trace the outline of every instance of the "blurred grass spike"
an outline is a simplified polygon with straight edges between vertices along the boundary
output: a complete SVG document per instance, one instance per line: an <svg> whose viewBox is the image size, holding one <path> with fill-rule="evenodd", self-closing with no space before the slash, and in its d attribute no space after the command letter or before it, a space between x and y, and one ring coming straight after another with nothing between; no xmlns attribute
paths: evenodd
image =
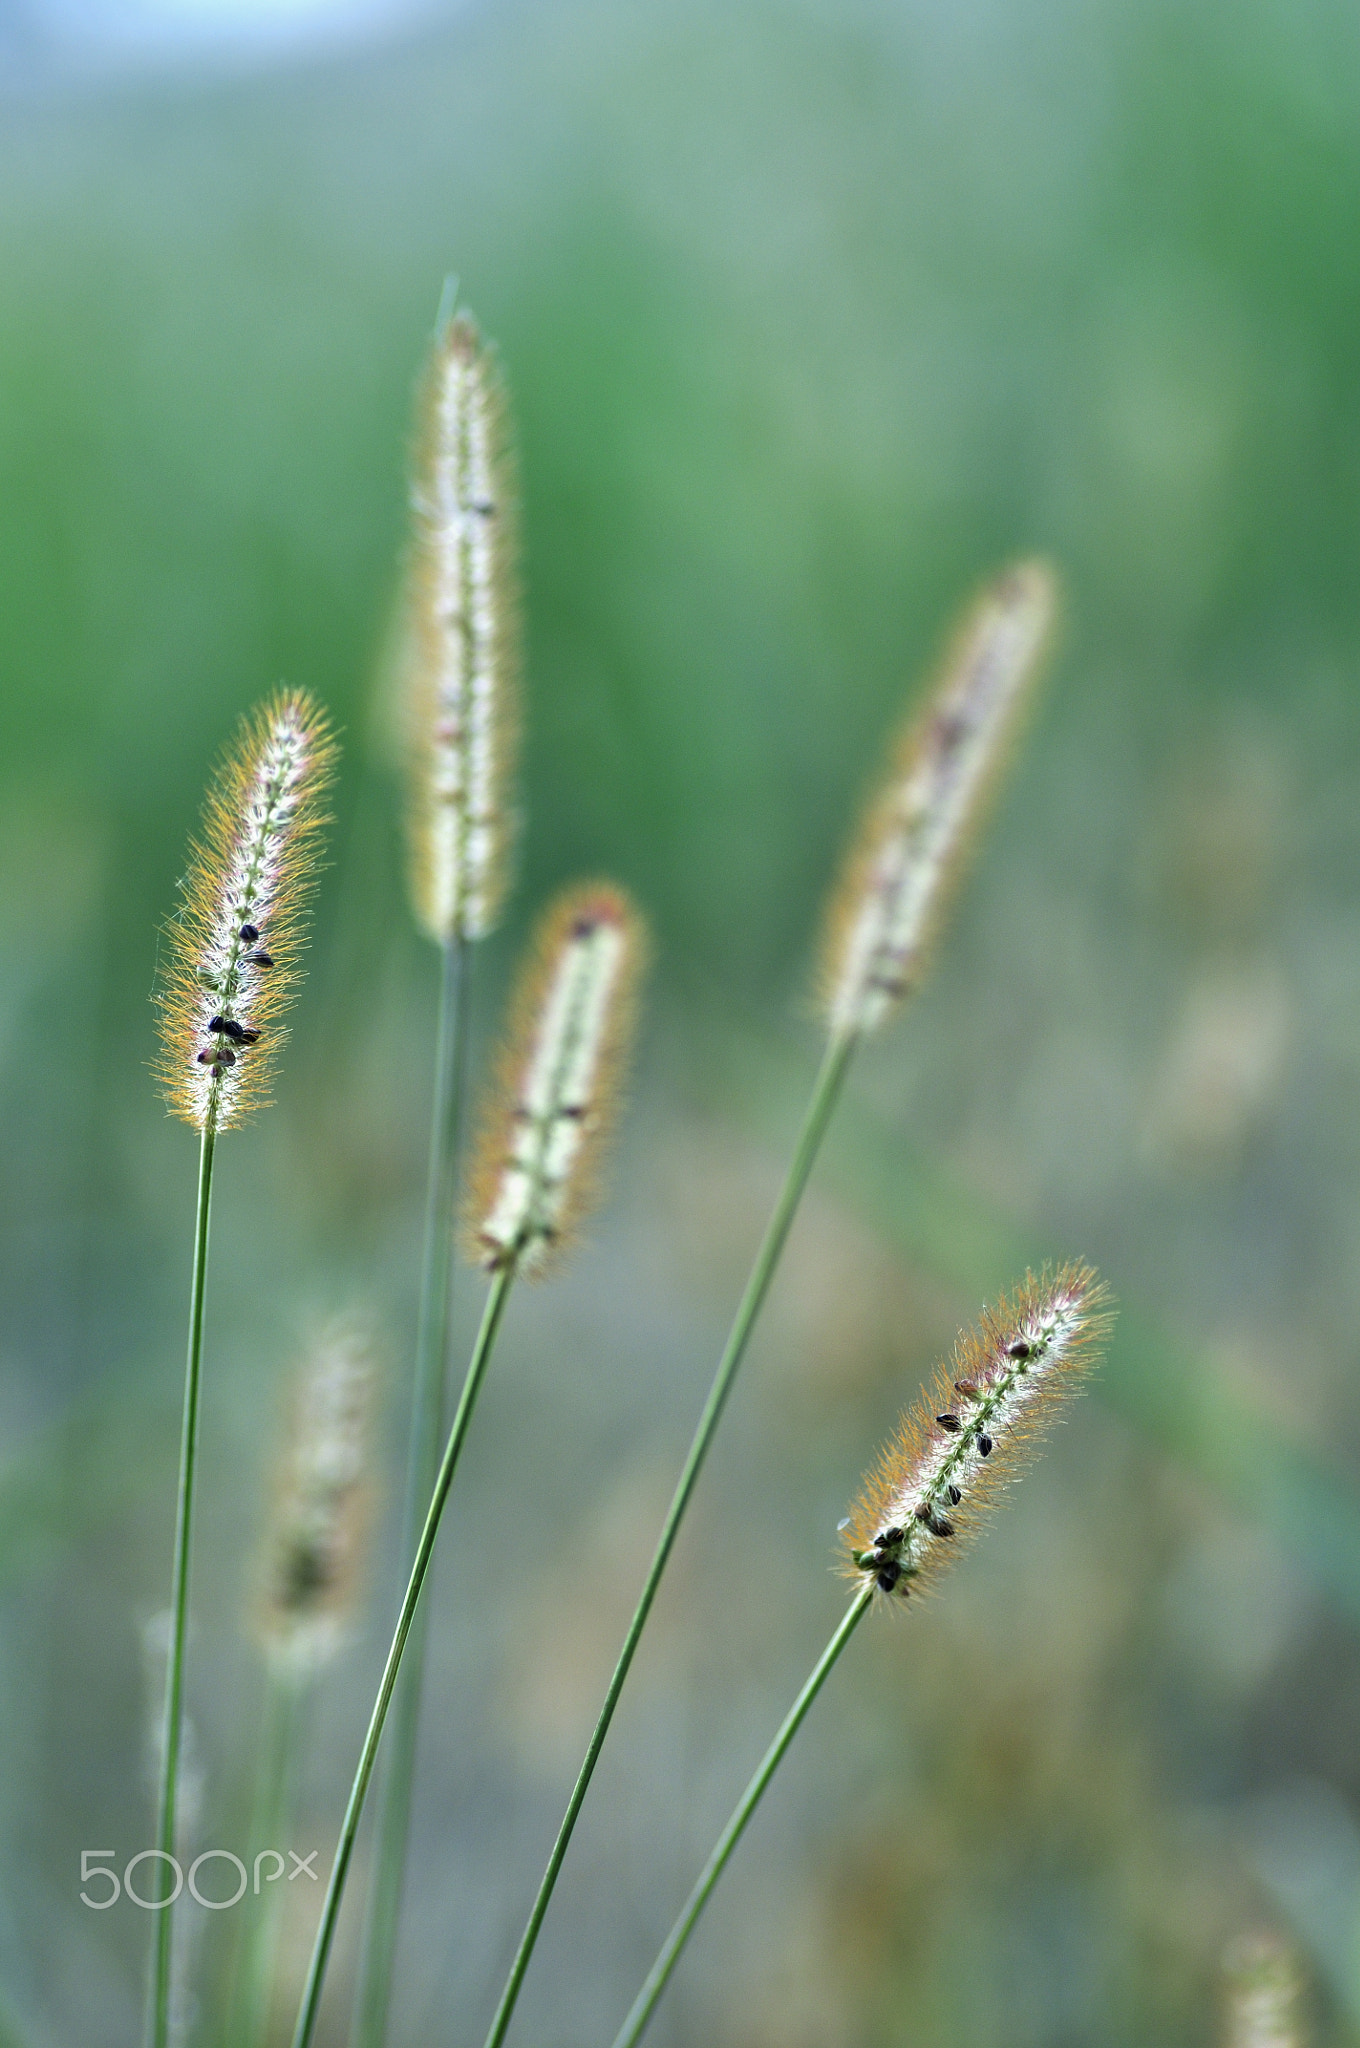
<svg viewBox="0 0 1360 2048"><path fill-rule="evenodd" d="M311 1683L342 1648L352 1629L363 1573L363 1556L372 1525L373 1338L367 1319L352 1312L326 1321L308 1341L295 1382L257 1567L253 1619L268 1665L266 1700L257 1752L257 1774L250 1840L270 1845L288 1838ZM240 1929L236 1979L232 1987L227 2048L254 2048L267 2032L274 1987L279 1921L277 1896L271 1891Z"/></svg>
<svg viewBox="0 0 1360 2048"><path fill-rule="evenodd" d="M977 1329L960 1334L950 1367L941 1367L929 1396L908 1413L901 1432L867 1480L844 1540L859 1589L745 1790L617 2036L613 2048L635 2048L704 1909L769 1782L850 1637L873 1601L875 1592L905 1595L908 1576L931 1575L941 1544L956 1552L942 1504L952 1478L963 1488L997 1490L991 1465L979 1466L981 1439L989 1433L1003 1483L1017 1472L1016 1452L1033 1443L1057 1401L1078 1388L1107 1338L1112 1322L1105 1291L1090 1266L1069 1264L1026 1281L984 1314ZM932 1409L955 1388L956 1379L971 1379L977 1387L958 1430L932 1430Z"/></svg>
<svg viewBox="0 0 1360 2048"><path fill-rule="evenodd" d="M926 704L911 717L898 743L889 777L869 805L830 902L823 944L821 982L827 1021L834 1036L874 1031L912 990L922 971L925 954L1000 772L1020 714L1052 635L1057 601L1056 577L1048 564L1033 559L1012 565L985 587L968 611Z"/></svg>
<svg viewBox="0 0 1360 2048"><path fill-rule="evenodd" d="M282 1449L260 1563L259 1635L271 1663L300 1677L314 1673L341 1650L351 1628L363 1576L363 1555L372 1520L372 1344L368 1330L353 1316L330 1321L310 1343L296 1385L288 1433Z"/></svg>
<svg viewBox="0 0 1360 2048"><path fill-rule="evenodd" d="M171 959L160 995L162 1050L157 1069L172 1111L201 1132L231 1129L262 1102L283 1035L278 1022L296 988L307 905L317 874L323 799L337 755L326 715L306 693L279 695L244 720L208 791L201 842L194 844L182 908L166 927Z"/></svg>
<svg viewBox="0 0 1360 2048"><path fill-rule="evenodd" d="M1292 1946L1272 1931L1258 1930L1233 1942L1225 1953L1223 1965L1224 1997L1223 2048L1303 2048L1308 2035L1302 2017L1303 1983L1298 1957Z"/></svg>
<svg viewBox="0 0 1360 2048"><path fill-rule="evenodd" d="M466 1205L469 1256L492 1271L512 1263L525 1278L539 1276L566 1242L592 1199L598 1155L612 1125L622 1072L632 1042L638 985L649 950L645 926L627 896L609 883L595 883L567 890L544 914L514 1001L512 1033L485 1118Z"/></svg>
<svg viewBox="0 0 1360 2048"><path fill-rule="evenodd" d="M408 712L410 873L413 903L420 927L438 943L482 937L495 926L504 897L512 830L511 789L518 732L519 626L513 477L503 384L492 356L468 315L445 315L444 303L423 378L412 486L413 535L407 587L410 624Z"/></svg>

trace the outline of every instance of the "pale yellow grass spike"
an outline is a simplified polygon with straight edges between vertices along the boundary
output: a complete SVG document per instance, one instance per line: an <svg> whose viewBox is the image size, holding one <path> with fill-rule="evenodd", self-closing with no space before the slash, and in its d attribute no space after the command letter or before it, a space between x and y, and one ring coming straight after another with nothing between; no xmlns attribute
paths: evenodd
<svg viewBox="0 0 1360 2048"><path fill-rule="evenodd" d="M409 821L412 895L418 922L435 942L481 938L495 925L504 896L512 828L512 783L517 740L520 647L514 490L501 378L473 322L462 314L441 325L425 371L412 489L413 537L408 581Z"/></svg>
<svg viewBox="0 0 1360 2048"><path fill-rule="evenodd" d="M1056 604L1055 576L1045 563L1029 560L1010 567L982 591L963 621L934 688L899 739L891 771L867 810L833 896L823 946L821 982L827 1020L833 1036L862 1035L880 1026L918 981L930 942L995 783L1052 630Z"/></svg>
<svg viewBox="0 0 1360 2048"><path fill-rule="evenodd" d="M616 1106L620 1074L631 1045L638 984L648 950L642 919L622 891L600 882L566 891L543 917L513 1004L511 1035L500 1066L499 1084L486 1113L466 1207L469 1254L491 1270L511 1266L525 1276L539 1275L579 1222L594 1195L595 1167Z"/></svg>

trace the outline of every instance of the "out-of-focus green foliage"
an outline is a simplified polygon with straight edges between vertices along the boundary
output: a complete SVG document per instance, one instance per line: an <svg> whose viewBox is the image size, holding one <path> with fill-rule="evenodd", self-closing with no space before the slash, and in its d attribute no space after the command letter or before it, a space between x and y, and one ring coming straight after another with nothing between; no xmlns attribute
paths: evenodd
<svg viewBox="0 0 1360 2048"><path fill-rule="evenodd" d="M608 868L648 903L660 941L656 992L612 1207L562 1281L515 1304L444 1541L397 2041L480 2037L540 1867L816 1057L801 1004L819 901L884 734L974 582L1013 552L1044 549L1064 571L1069 621L1049 689L915 1010L864 1058L664 1594L525 1994L524 2039L607 2040L740 1783L836 1615L831 1536L876 1439L1010 1255L1091 1256L1127 1307L1109 1377L936 1608L863 1634L801 1741L656 2023L657 2042L860 2048L952 2037L978 2048L1205 2041L1223 1937L1263 1911L1293 1922L1336 2040L1360 2017L1360 1390L1360 240L1360 21L1340 0L730 4L477 6L350 55L256 73L0 81L0 1437L0 2007L26 2042L127 2040L137 2025L146 1916L79 1904L80 1849L149 1839L140 1625L166 1597L194 1157L151 1084L154 956L210 763L243 708L283 680L318 691L348 730L313 961L273 1111L223 1148L215 1226L190 1705L206 1781L203 1842L242 1846L261 1696L243 1584L286 1368L307 1318L364 1295L385 1328L395 1462L411 1338L435 975L404 908L386 652L400 551L410 390L446 271L502 350L519 432L529 653L521 886L476 990L478 1064L530 912L559 880ZM381 1555L370 1630L318 1701L299 1846L328 1852L374 1680L395 1570ZM514 1570L528 1513L553 1564ZM202 1914L204 1996L226 1944Z"/></svg>

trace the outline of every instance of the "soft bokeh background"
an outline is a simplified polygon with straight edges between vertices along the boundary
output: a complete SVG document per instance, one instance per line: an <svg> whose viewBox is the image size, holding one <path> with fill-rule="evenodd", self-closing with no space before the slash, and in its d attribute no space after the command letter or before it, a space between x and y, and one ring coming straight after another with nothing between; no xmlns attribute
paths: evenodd
<svg viewBox="0 0 1360 2048"><path fill-rule="evenodd" d="M737 1789L839 1612L832 1533L875 1442L961 1319L1033 1257L1092 1256L1125 1306L1103 1379L940 1602L858 1639L767 1801L654 2026L658 2047L866 2048L948 2039L981 2048L1208 2042L1224 1939L1264 1917L1302 1943L1320 2039L1360 2031L1360 237L1360 18L1346 0L767 0L264 6L37 0L0 9L0 1404L0 2027L31 2048L136 2038L147 1917L79 1904L79 1852L149 1841L143 1627L166 1598L195 1156L148 1076L156 951L209 765L242 709L283 679L319 691L346 728L345 765L311 968L274 1110L224 1148L217 1189L191 1695L208 1843L242 1847L262 1691L244 1590L287 1374L312 1317L367 1303L388 1372L384 1468L395 1469L412 1332L436 965L407 918L382 666L401 540L410 389L446 271L503 349L522 453L530 666L521 884L476 990L480 1062L532 907L562 878L607 868L653 913L660 960L609 1204L564 1277L514 1301L444 1537L396 2044L481 2039L818 1053L804 997L818 902L883 734L973 582L1018 549L1051 550L1069 586L1064 651L924 996L859 1066L651 1628L527 1987L517 2038L583 2048L611 2035ZM318 1695L295 1835L328 1859L395 1592L387 1526L361 1635ZM200 2042L211 2043L223 1926L199 1929Z"/></svg>

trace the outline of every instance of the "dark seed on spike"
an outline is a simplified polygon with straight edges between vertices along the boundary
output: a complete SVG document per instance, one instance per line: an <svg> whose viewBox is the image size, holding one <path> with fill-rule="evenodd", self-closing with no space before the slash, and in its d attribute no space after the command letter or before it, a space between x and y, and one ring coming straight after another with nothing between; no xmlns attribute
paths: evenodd
<svg viewBox="0 0 1360 2048"><path fill-rule="evenodd" d="M245 1035L244 1027L237 1021L233 1019L222 1019L217 1022L216 1028L234 1042L239 1042Z"/></svg>
<svg viewBox="0 0 1360 2048"><path fill-rule="evenodd" d="M227 1020L219 1014L212 1017L209 1021L208 1030L221 1033L228 1028Z"/></svg>
<svg viewBox="0 0 1360 2048"><path fill-rule="evenodd" d="M978 1437L978 1449L981 1456L985 1458L990 1455L993 1445L993 1439L984 1433Z"/></svg>
<svg viewBox="0 0 1360 2048"><path fill-rule="evenodd" d="M951 1538L955 1533L953 1524L943 1517L937 1516L932 1519L930 1526L933 1534L941 1538Z"/></svg>
<svg viewBox="0 0 1360 2048"><path fill-rule="evenodd" d="M956 1485L950 1484L947 1489L952 1504L956 1506L960 1503L962 1497L960 1490Z"/></svg>
<svg viewBox="0 0 1360 2048"><path fill-rule="evenodd" d="M1024 1339L1017 1339L1006 1346L1006 1355L1012 1359L1021 1360L1027 1359L1034 1355L1035 1347Z"/></svg>
<svg viewBox="0 0 1360 2048"><path fill-rule="evenodd" d="M239 936L245 943L252 943L259 938L259 929L250 923L245 923L240 927Z"/></svg>
<svg viewBox="0 0 1360 2048"><path fill-rule="evenodd" d="M228 1046L221 1046L214 1055L216 1065L220 1067L229 1067L235 1065L235 1055Z"/></svg>
<svg viewBox="0 0 1360 2048"><path fill-rule="evenodd" d="M203 1050L197 1056L197 1063L206 1065L214 1062L217 1057L216 1049L211 1047Z"/></svg>
<svg viewBox="0 0 1360 2048"><path fill-rule="evenodd" d="M258 950L246 955L247 962L258 967L271 968L274 964L273 958L266 952L262 950Z"/></svg>
<svg viewBox="0 0 1360 2048"><path fill-rule="evenodd" d="M241 1027L236 1033L232 1034L239 1042L245 1045L250 1045L258 1042L260 1034L258 1030Z"/></svg>
<svg viewBox="0 0 1360 2048"><path fill-rule="evenodd" d="M889 1562L883 1566L877 1575L876 1584L881 1591L888 1593L894 1589L901 1575L901 1567L895 1562Z"/></svg>
<svg viewBox="0 0 1360 2048"><path fill-rule="evenodd" d="M953 1413L938 1414L935 1420L950 1433L957 1433L960 1428L959 1418Z"/></svg>
<svg viewBox="0 0 1360 2048"><path fill-rule="evenodd" d="M928 1525L932 1519L932 1509L928 1503L922 1502L915 1508L914 1513L916 1520Z"/></svg>

